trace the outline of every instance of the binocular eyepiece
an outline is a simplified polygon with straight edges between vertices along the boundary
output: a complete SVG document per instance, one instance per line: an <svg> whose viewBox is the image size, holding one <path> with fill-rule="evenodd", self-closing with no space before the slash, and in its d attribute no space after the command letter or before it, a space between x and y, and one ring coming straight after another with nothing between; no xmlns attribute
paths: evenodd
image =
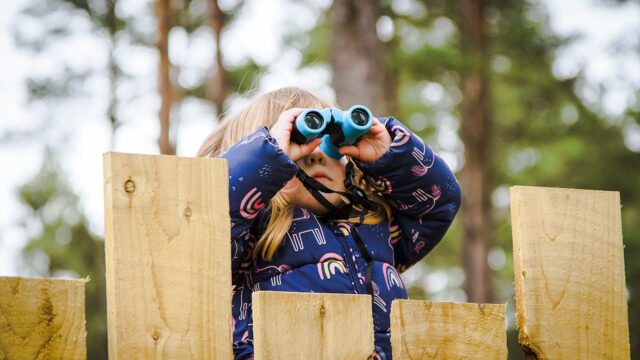
<svg viewBox="0 0 640 360"><path fill-rule="evenodd" d="M322 110L312 109L307 109L296 117L291 135L291 140L299 144L305 144L317 138L322 138L321 149L326 155L336 159L340 159L343 155L339 154L338 147L346 145L351 145L356 142L358 138L367 132L371 128L373 117L369 109L360 105L356 105L345 111L335 108L327 108Z"/></svg>

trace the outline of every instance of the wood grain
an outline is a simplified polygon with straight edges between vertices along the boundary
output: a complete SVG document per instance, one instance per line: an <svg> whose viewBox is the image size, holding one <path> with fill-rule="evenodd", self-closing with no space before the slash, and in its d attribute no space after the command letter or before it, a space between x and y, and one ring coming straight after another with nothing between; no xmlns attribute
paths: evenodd
<svg viewBox="0 0 640 360"><path fill-rule="evenodd" d="M228 207L228 178L226 162L219 159L189 158L111 153L105 153L104 158L106 259L109 351L111 359L232 359L231 316L230 239L230 223Z"/></svg>
<svg viewBox="0 0 640 360"><path fill-rule="evenodd" d="M520 344L540 359L629 359L630 353L619 192L550 188L526 187L511 187L511 215L512 223L517 316Z"/></svg>
<svg viewBox="0 0 640 360"><path fill-rule="evenodd" d="M0 359L25 360L63 359L68 360L86 360L85 298L85 291L84 280L43 279L12 277L0 277Z"/></svg>
<svg viewBox="0 0 640 360"><path fill-rule="evenodd" d="M391 340L394 359L449 359L453 360L464 359L499 359L503 360L507 358L505 315L506 305L495 304L455 303L410 300L396 300L392 302L391 319Z"/></svg>
<svg viewBox="0 0 640 360"><path fill-rule="evenodd" d="M254 349L256 360L287 359L367 359L374 352L373 326L370 295L299 293L272 291L261 291L253 293Z"/></svg>

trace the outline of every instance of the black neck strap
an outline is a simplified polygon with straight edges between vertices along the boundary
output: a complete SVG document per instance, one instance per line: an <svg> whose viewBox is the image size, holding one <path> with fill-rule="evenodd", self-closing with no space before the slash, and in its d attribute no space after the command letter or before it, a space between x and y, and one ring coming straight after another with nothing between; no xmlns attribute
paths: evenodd
<svg viewBox="0 0 640 360"><path fill-rule="evenodd" d="M300 168L296 175L305 187L317 201L321 203L329 212L329 217L343 219L347 219L354 205L360 207L359 222L351 226L351 233L366 263L365 274L365 286L367 293L374 295L372 283L372 279L373 259L357 229L359 225L363 224L365 215L370 211L376 211L378 204L368 199L364 191L356 186L354 176L354 166L352 162L348 162L345 171L345 179L344 183L346 192L336 191L328 188L309 176ZM329 193L337 193L348 199L349 202L346 207L339 208L330 203L320 192Z"/></svg>
<svg viewBox="0 0 640 360"><path fill-rule="evenodd" d="M350 201L355 204L362 208L363 213L370 211L374 211L378 208L378 204L368 199L365 192L356 185L354 175L354 162L350 162L346 165L345 176L346 174L344 183L347 193L351 195Z"/></svg>
<svg viewBox="0 0 640 360"><path fill-rule="evenodd" d="M352 205L350 202L347 207L339 208L334 205L319 192L330 193L337 193L348 199L347 193L332 190L328 188L308 175L301 169L299 169L296 175L302 183L303 185L317 201L325 207L333 217L346 219L349 215Z"/></svg>
<svg viewBox="0 0 640 360"><path fill-rule="evenodd" d="M354 178L354 166L352 162L349 162L346 167L345 174L345 179L344 183L346 192L336 191L325 186L311 177L299 168L296 175L313 197L329 211L331 217L338 218L347 219L354 205L361 208L360 220L361 224L367 211L376 211L378 204L368 199L364 191L356 186ZM342 196L348 200L347 207L339 208L334 205L325 198L320 192L327 193L336 193Z"/></svg>

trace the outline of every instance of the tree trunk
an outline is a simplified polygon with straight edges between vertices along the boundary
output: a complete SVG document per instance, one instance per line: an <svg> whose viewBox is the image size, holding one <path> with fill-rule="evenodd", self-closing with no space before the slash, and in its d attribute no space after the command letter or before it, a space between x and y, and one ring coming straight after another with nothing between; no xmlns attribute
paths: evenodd
<svg viewBox="0 0 640 360"><path fill-rule="evenodd" d="M395 87L385 66L383 46L376 33L376 23L380 13L380 6L378 2L367 0L334 0L331 11L332 17L331 32L332 36L331 47L331 65L333 69L333 86L336 92L337 102L340 106L347 108L359 104L369 107L373 114L378 117L392 114L395 109Z"/></svg>
<svg viewBox="0 0 640 360"><path fill-rule="evenodd" d="M111 127L111 149L115 149L115 135L117 130L121 124L117 116L117 108L118 104L117 99L117 94L116 94L121 72L117 64L114 53L115 45L115 37L110 35L110 48L108 60L109 86L109 97L107 109L107 115L109 119Z"/></svg>
<svg viewBox="0 0 640 360"><path fill-rule="evenodd" d="M168 38L171 27L171 21L172 17L170 4L170 0L158 0L155 5L156 14L158 21L158 40L156 44L159 54L159 91L161 98L161 103L159 111L160 133L157 143L161 154L175 155L176 151L169 137L170 131L170 112L173 99L172 92L172 85L170 75L171 64L169 59L168 50Z"/></svg>
<svg viewBox="0 0 640 360"><path fill-rule="evenodd" d="M492 188L492 178L491 174L492 164L490 144L491 138L491 127L490 102L487 69L487 50L486 23L484 16L486 0L464 0L462 7L462 15L461 34L463 50L463 57L469 65L461 80L463 99L461 105L461 113L462 117L460 134L465 147L465 164L461 174L462 200L461 217L463 225L463 259L466 276L466 291L470 302L491 302L492 294L491 273L487 259L492 240L493 223L491 213L490 192Z"/></svg>
<svg viewBox="0 0 640 360"><path fill-rule="evenodd" d="M116 39L116 34L118 31L118 18L116 12L116 6L117 0L108 1L108 10L105 17L107 27L109 34L109 51L107 67L109 78L109 96L107 110L107 115L109 119L111 127L111 149L115 149L115 135L121 123L117 115L118 104L117 95L117 90L122 74L115 57Z"/></svg>
<svg viewBox="0 0 640 360"><path fill-rule="evenodd" d="M219 8L217 0L208 0L209 18L210 25L215 34L216 42L215 56L217 67L217 71L209 89L211 99L215 106L219 118L224 109L223 107L225 101L228 96L226 71L222 63L221 50L220 46L221 33L226 23L226 14Z"/></svg>

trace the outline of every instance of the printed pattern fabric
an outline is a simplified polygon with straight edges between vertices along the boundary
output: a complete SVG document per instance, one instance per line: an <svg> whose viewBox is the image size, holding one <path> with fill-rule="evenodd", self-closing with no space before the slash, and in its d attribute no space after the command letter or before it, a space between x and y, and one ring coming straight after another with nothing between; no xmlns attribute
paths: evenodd
<svg viewBox="0 0 640 360"><path fill-rule="evenodd" d="M236 359L253 358L253 342L251 296L254 291L285 291L366 294L364 279L366 263L351 234L352 223L333 221L317 216L305 209L295 208L292 224L271 261L266 261L259 256L253 257L253 249L258 236L256 228L271 199L297 172L298 167L278 146L264 126L240 141L222 155L229 162L229 199L230 203L232 272L235 289L232 302L234 354ZM372 281L373 295L372 308L377 359L391 359L390 330L390 310L393 299L407 299L407 293L400 274L425 256L441 240L456 214L460 204L460 187L453 174L441 158L421 139L394 118L382 118L381 122L385 125L392 138L391 148L374 163L357 163L392 207L393 219L374 225L359 225L358 230L373 260Z"/></svg>

